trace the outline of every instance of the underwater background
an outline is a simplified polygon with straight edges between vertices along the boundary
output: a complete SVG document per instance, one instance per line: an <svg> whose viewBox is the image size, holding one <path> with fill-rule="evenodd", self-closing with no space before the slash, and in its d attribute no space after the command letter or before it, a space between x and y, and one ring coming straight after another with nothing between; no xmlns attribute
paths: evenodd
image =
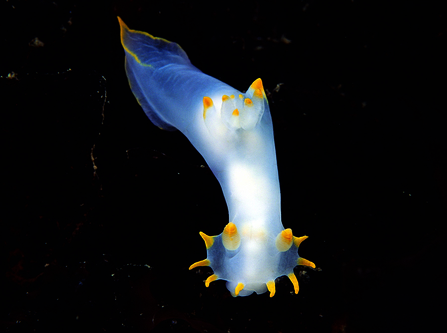
<svg viewBox="0 0 447 333"><path fill-rule="evenodd" d="M0 332L355 332L427 332L436 328L443 316L442 300L446 295L445 247L447 214L446 83L446 10L437 2L294 1L250 2L167 1L87 1L7 0L0 4L2 50L0 60L2 156L1 283ZM281 190L283 224L298 236L310 236L300 247L300 255L316 264L316 268L296 267L300 290L296 296L287 277L279 278L274 298L267 294L233 298L220 280L205 288L203 281L212 273L208 267L188 271L189 265L207 256L199 231L216 236L228 222L227 210L220 186L198 152L180 132L165 132L152 125L130 91L124 69L124 52L120 44L118 14L128 26L180 44L194 65L204 72L244 92L257 77L262 78L272 113Z"/></svg>

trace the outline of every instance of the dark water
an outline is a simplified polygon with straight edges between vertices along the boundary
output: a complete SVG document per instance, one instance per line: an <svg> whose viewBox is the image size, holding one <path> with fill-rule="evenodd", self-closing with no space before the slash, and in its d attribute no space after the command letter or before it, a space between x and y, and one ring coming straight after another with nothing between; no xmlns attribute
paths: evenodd
<svg viewBox="0 0 447 333"><path fill-rule="evenodd" d="M446 14L439 4L366 4L360 1L320 1L228 3L121 1L9 1L1 3L2 47L0 63L3 189L1 233L1 293L0 332L386 332L431 331L441 320L444 310L439 304L446 292L445 251L447 211L447 170L445 104ZM205 288L203 282L212 272L206 268L188 271L189 264L205 258L205 247L198 233L219 234L228 221L225 203L219 185L197 152L180 133L164 132L151 125L131 93L124 72L124 53L119 42L118 14L129 26L179 43L199 69L243 91L260 76L267 91L273 118L282 196L283 226L292 228L296 236L309 235L299 253L316 264L318 269L296 268L301 291L295 296L288 278L278 280L276 297L269 299L268 294L233 299L221 280Z"/></svg>

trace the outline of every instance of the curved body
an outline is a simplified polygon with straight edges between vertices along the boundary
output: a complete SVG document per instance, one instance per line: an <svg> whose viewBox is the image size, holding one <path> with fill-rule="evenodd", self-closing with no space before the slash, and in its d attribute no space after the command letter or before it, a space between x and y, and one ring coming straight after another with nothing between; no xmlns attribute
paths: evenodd
<svg viewBox="0 0 447 333"><path fill-rule="evenodd" d="M203 73L191 64L185 52L176 44L139 31L130 30L120 18L121 39L126 55L126 71L132 91L145 112L153 123L163 129L179 129L202 155L221 185L229 211L229 222L222 234L212 237L200 232L207 246L207 258L192 265L190 269L199 266L210 266L215 273L207 279L206 284L218 279L228 280L227 286L234 296L245 296L254 292L261 293L269 290L272 297L275 292L274 278L283 275L288 275L298 293L298 284L292 269L298 264L316 267L311 262L299 257L298 246L306 237L294 237L290 229L284 230L281 220L280 205L280 193L272 122L267 99L260 79L256 80L244 94L228 85Z"/></svg>

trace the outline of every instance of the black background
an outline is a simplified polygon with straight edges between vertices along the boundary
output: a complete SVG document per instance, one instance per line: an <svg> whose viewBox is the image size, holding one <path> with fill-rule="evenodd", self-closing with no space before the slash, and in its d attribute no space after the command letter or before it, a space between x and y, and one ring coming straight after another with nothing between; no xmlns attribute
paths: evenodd
<svg viewBox="0 0 447 333"><path fill-rule="evenodd" d="M447 206L446 102L446 14L441 6L427 2L361 1L229 2L71 1L8 1L0 3L2 40L0 64L2 153L1 292L0 332L388 332L429 331L435 328L446 311L442 304L446 290L445 253ZM277 294L272 299L266 294L233 299L221 280L205 288L203 282L211 273L209 267L188 271L189 264L205 258L205 247L197 232L218 235L228 221L225 202L218 183L198 153L179 132L163 132L149 122L130 91L124 71L124 53L120 44L117 14L131 27L179 43L197 68L243 91L259 76L267 89L274 126L282 199L283 226L292 228L296 236L311 236L301 245L300 254L318 265L316 269L296 267L301 292L294 296L291 283L284 277L277 282Z"/></svg>

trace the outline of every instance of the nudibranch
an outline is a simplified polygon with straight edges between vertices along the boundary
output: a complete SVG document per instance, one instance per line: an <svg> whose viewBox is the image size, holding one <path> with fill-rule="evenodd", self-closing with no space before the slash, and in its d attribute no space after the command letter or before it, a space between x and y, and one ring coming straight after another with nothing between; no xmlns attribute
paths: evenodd
<svg viewBox="0 0 447 333"><path fill-rule="evenodd" d="M301 243L307 236L295 237L290 229L284 229L281 219L280 202L280 192L272 123L268 102L261 79L256 79L245 93L241 92L222 82L203 73L192 65L187 55L179 45L143 32L129 29L119 17L121 31L121 42L125 52L125 67L131 89L139 103L153 124L163 129L181 131L201 154L220 183L229 211L229 222L219 236L209 236L200 231L207 250L207 258L191 265L190 269L201 266L210 266L214 273L205 282L206 287L214 280L227 280L227 287L233 296L246 296L255 292L259 294L269 291L271 298L275 293L275 279L284 275L288 276L294 287L295 294L299 289L298 282L293 270L296 265L303 265L315 268L315 264L299 256L298 249Z"/></svg>

